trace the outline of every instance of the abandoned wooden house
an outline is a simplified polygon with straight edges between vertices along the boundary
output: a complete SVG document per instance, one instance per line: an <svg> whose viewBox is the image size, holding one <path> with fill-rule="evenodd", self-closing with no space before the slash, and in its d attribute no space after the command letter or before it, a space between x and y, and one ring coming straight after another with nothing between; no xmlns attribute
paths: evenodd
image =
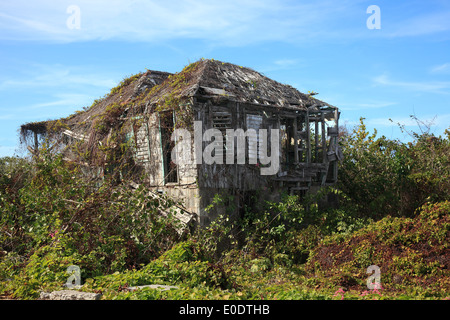
<svg viewBox="0 0 450 320"><path fill-rule="evenodd" d="M116 174L122 177L128 172L133 172L134 183L144 183L158 194L162 193L181 201L184 212L201 225L206 225L220 213L239 213L245 201L251 198L255 201L277 200L283 192L303 194L326 185L334 184L337 179L338 161L342 156L338 146L338 128L339 112L337 108L313 97L314 94L303 94L291 86L278 83L251 69L214 60L202 59L185 67L181 72L174 74L156 71L147 71L125 79L105 97L95 101L92 106L63 119L24 124L21 128L21 136L31 152L37 154L39 145L45 140L64 154L65 159L85 165L87 172L99 178L107 174ZM261 145L260 128L277 133L277 140L269 139L267 150L278 150L276 170L270 174L261 175L261 169L268 163L260 163L258 157L262 150L248 148L245 156L226 143L217 144L213 138L209 141L202 135L202 150L212 146L214 159L224 159L213 163L197 159L203 154L193 150L191 162L174 161L172 151L177 141L170 138L176 128L185 128L195 138L195 129L201 128L202 134L209 129L216 129L225 136L230 129L254 130L258 134L245 136L248 145ZM207 210L217 193L227 200L213 210ZM270 149L275 142L278 148Z"/></svg>

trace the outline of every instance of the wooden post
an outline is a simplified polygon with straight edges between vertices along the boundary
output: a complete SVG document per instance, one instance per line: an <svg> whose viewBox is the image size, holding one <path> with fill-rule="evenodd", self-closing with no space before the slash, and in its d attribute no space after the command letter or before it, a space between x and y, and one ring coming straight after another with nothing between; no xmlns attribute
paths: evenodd
<svg viewBox="0 0 450 320"><path fill-rule="evenodd" d="M164 155L163 140L161 126L161 115L162 114L158 113L158 118L159 132L160 144L161 162L162 178L162 182L164 186L166 183L166 177L165 162Z"/></svg>
<svg viewBox="0 0 450 320"><path fill-rule="evenodd" d="M319 147L319 139L318 130L319 126L318 123L318 119L316 115L315 117L315 162L318 163Z"/></svg>
<svg viewBox="0 0 450 320"><path fill-rule="evenodd" d="M306 163L311 163L311 136L309 118L309 110L307 110L306 117L306 145L307 143L306 149L307 147L306 154Z"/></svg>
<svg viewBox="0 0 450 320"><path fill-rule="evenodd" d="M339 112L337 108L335 110L335 118L336 136L334 137L335 141L336 151L337 151L339 140ZM335 163L333 175L334 181L336 182L338 178L338 162L336 159Z"/></svg>
<svg viewBox="0 0 450 320"><path fill-rule="evenodd" d="M283 146L282 144L283 136L280 135L279 140L279 150L280 158L279 163L282 164L283 162ZM277 127L280 133L281 133L281 120L279 115L277 115ZM281 172L281 169L280 170Z"/></svg>
<svg viewBox="0 0 450 320"><path fill-rule="evenodd" d="M324 114L322 111L321 118L321 123L322 127L321 131L322 137L322 162L325 163L326 161L327 150L326 145L326 131Z"/></svg>
<svg viewBox="0 0 450 320"><path fill-rule="evenodd" d="M34 151L35 151L34 155L37 156L39 151L38 136L36 132L34 132Z"/></svg>
<svg viewBox="0 0 450 320"><path fill-rule="evenodd" d="M293 131L294 145L294 163L297 164L299 163L299 157L298 150L299 152L298 145L298 132L297 115L293 120L293 127L294 133Z"/></svg>

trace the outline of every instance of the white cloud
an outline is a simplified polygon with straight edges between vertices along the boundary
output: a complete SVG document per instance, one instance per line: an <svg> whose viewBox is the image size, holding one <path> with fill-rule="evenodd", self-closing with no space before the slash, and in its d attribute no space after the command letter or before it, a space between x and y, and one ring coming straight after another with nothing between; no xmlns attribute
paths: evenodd
<svg viewBox="0 0 450 320"><path fill-rule="evenodd" d="M77 108L81 109L81 107L86 106L92 102L92 98L90 95L82 94L56 94L52 96L56 99L55 100L44 102L37 103L27 106L21 107L23 108L18 107L17 110L30 110L50 108L57 107L68 107Z"/></svg>
<svg viewBox="0 0 450 320"><path fill-rule="evenodd" d="M450 63L443 63L445 64L438 65L431 68L431 73L440 73L449 74L450 72Z"/></svg>
<svg viewBox="0 0 450 320"><path fill-rule="evenodd" d="M0 117L1 121L11 120L15 121L20 120L24 122L51 119L69 115L75 111L91 105L94 100L102 96L119 83L120 77L116 77L109 74L105 74L90 67L68 66L57 64L48 65L44 64L28 64L24 63L21 67L13 76L7 77L0 75L0 94L2 98L0 104L0 110L4 113Z"/></svg>
<svg viewBox="0 0 450 320"><path fill-rule="evenodd" d="M118 84L110 76L94 73L86 67L81 68L61 65L57 64L53 65L48 65L36 64L23 69L25 70L22 74L17 73L16 78L6 78L0 79L0 90L22 89L35 88L49 88L75 86L85 86L107 88L113 87Z"/></svg>
<svg viewBox="0 0 450 320"><path fill-rule="evenodd" d="M39 40L61 41L66 42L77 41L114 39L134 41L154 41L178 38L195 38L228 45L239 45L268 40L291 41L303 41L315 39L319 36L331 39L337 36L350 36L355 33L343 32L349 16L358 17L361 13L356 1L341 1L338 5L332 0L294 2L286 0L271 1L267 0L249 0L209 1L195 0L151 1L137 0L133 1L105 0L94 1L82 0L73 1L63 0L58 2L47 0L34 1L16 0L0 3L0 11L3 22L0 22L0 39ZM80 8L80 29L69 29L65 23L70 16L66 11L67 7L74 4Z"/></svg>
<svg viewBox="0 0 450 320"><path fill-rule="evenodd" d="M1 114L0 116L0 120L9 120L13 118L15 116L12 114Z"/></svg>
<svg viewBox="0 0 450 320"><path fill-rule="evenodd" d="M391 24L391 30L395 30L386 34L390 37L402 37L421 36L435 34L445 32L450 30L450 11L443 9L445 10L437 10L434 12L422 14L418 14L413 17L405 19L401 19Z"/></svg>
<svg viewBox="0 0 450 320"><path fill-rule="evenodd" d="M2 19L2 23L0 26L5 27L5 25L9 25L13 28L18 28L16 27L21 26L25 29L33 30L46 33L57 34L63 31L61 28L58 28L53 25L42 22L37 20L27 19L22 18L10 15L0 12L0 18Z"/></svg>
<svg viewBox="0 0 450 320"><path fill-rule="evenodd" d="M264 65L257 68L258 72L265 73L288 69L297 68L300 66L300 59L295 59L281 58L269 63ZM295 85L292 82L291 85Z"/></svg>
<svg viewBox="0 0 450 320"><path fill-rule="evenodd" d="M378 85L394 87L400 88L412 91L432 93L439 94L450 94L450 82L446 81L427 81L429 82L403 81L393 80L385 74L373 78L374 83Z"/></svg>
<svg viewBox="0 0 450 320"><path fill-rule="evenodd" d="M348 39L360 39L368 36L365 20L368 16L362 0L320 1L306 0L302 1L278 0L230 0L226 1L210 0L136 0L132 1L104 0L91 1L87 0L34 0L16 0L0 2L0 39L29 40L38 40L66 42L99 40L154 41L183 38L200 39L213 43L224 45L242 45L262 41L280 41L300 43L312 41L328 41ZM416 12L411 18L401 12L395 15L395 21L389 21L388 9L382 6L382 33L371 33L383 37L405 37L435 34L450 30L450 13L447 9L430 6L430 12ZM80 8L80 29L68 29L66 22L70 15L66 10L72 4Z"/></svg>
<svg viewBox="0 0 450 320"><path fill-rule="evenodd" d="M377 127L377 126L392 127L392 126L397 127L398 125L399 124L407 126L415 126L418 124L410 117L383 117L381 118L375 118L367 119L366 122L369 126L370 125Z"/></svg>
<svg viewBox="0 0 450 320"><path fill-rule="evenodd" d="M298 61L297 59L279 59L274 62L275 64L281 67L288 67L294 65L295 65L299 62Z"/></svg>
<svg viewBox="0 0 450 320"><path fill-rule="evenodd" d="M369 102L361 103L349 103L347 102L339 105L340 110L351 111L359 110L376 109L384 108L398 104L394 102L380 101L367 101Z"/></svg>

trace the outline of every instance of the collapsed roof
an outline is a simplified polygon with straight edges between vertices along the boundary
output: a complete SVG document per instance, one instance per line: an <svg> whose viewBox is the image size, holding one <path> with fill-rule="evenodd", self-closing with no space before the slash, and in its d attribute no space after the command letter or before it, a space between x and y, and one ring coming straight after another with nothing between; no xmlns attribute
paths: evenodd
<svg viewBox="0 0 450 320"><path fill-rule="evenodd" d="M194 98L202 97L232 101L281 109L307 110L331 109L336 110L337 108L315 98L310 94L304 94L291 86L277 82L252 69L211 59L202 59L185 67L181 72L174 74L165 72L149 70L124 79L103 98L95 100L91 106L62 119L27 123L20 126L20 140L32 153L37 151L38 143L48 139L56 141L65 141L69 137L78 141L88 142L78 152L93 155L99 153L99 146L113 148L117 148L121 142L117 138L120 130L116 130L126 125L135 125L134 120L144 114L171 109L180 110L188 107L190 101ZM101 151L102 155L97 157L103 164L107 162L105 151ZM118 141L111 143L111 136Z"/></svg>
<svg viewBox="0 0 450 320"><path fill-rule="evenodd" d="M302 109L315 106L332 106L307 94L302 93L291 86L279 83L249 68L214 60L202 59L187 66L179 73L175 74L157 71L147 71L125 79L107 95L103 98L95 101L91 107L60 120L68 127L78 124L89 122L113 105L120 105L118 112L133 109L144 111L143 106L148 110L153 106L164 103L168 99L178 99L192 97L200 94L205 95L224 97L233 101L281 107ZM21 132L24 137L30 131L39 134L44 134L49 125L54 124L55 120L50 121L34 122L21 125Z"/></svg>

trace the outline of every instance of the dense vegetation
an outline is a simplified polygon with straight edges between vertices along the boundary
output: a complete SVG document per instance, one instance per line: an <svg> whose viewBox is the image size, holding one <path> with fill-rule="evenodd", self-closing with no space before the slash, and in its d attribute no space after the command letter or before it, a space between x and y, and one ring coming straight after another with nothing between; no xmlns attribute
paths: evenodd
<svg viewBox="0 0 450 320"><path fill-rule="evenodd" d="M267 203L264 209L257 212L249 209L242 221L231 221L226 217L221 217L207 228L182 234L177 233L177 220L170 216L161 216L160 210L170 208L170 202L162 203L149 196L145 186L135 190L106 177L101 184L86 178L81 167L64 162L58 154L42 149L39 157L29 160L13 157L0 158L0 296L18 299L37 299L41 291L61 290L69 275L66 271L69 265L80 267L83 285L80 291L101 292L103 299L368 299L396 298L413 299L425 298L442 299L450 297L450 131L443 138L427 133L412 133L413 141L406 143L381 137L367 131L362 118L360 126L342 136L340 141L345 157L340 164L339 184L300 201L297 197L286 195L281 203ZM367 270L370 265L380 266L382 288L367 290ZM125 288L144 284L168 284L179 287L171 290L145 289L129 292ZM338 208L321 207L318 200L328 193L335 193L341 203Z"/></svg>

